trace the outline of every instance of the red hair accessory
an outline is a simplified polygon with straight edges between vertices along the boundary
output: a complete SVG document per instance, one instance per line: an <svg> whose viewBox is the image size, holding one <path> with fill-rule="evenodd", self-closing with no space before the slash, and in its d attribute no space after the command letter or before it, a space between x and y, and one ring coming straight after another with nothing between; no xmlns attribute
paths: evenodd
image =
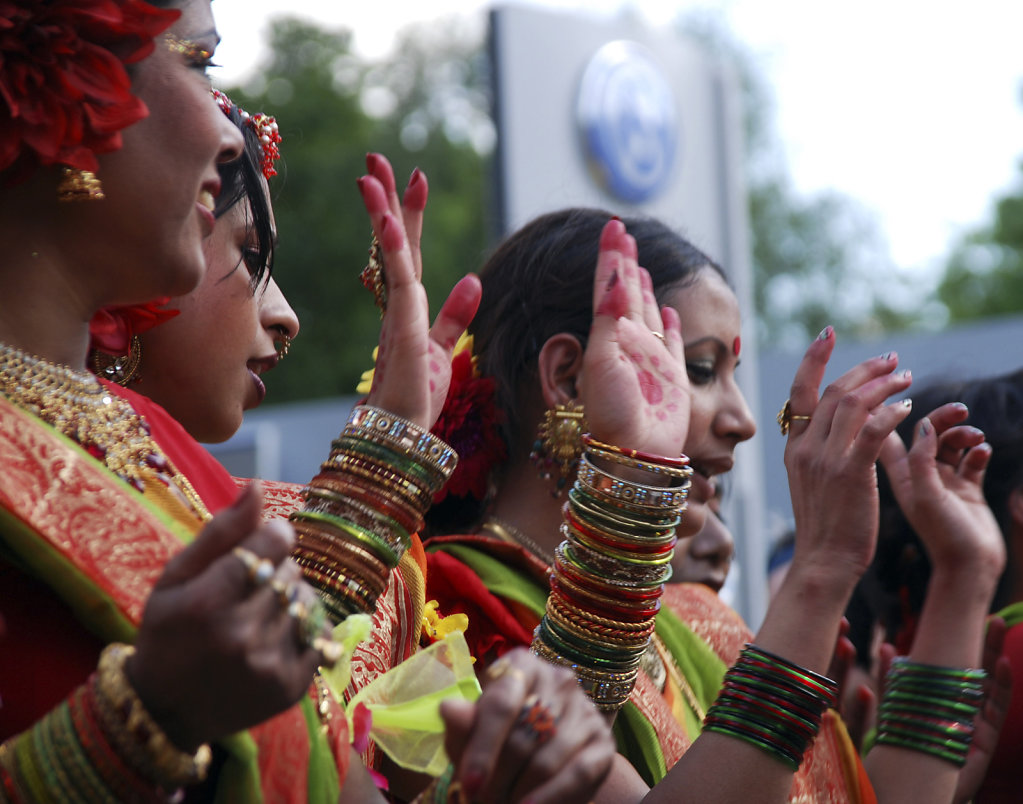
<svg viewBox="0 0 1023 804"><path fill-rule="evenodd" d="M159 324L178 315L180 311L173 309L160 309L171 300L167 297L144 304L105 308L97 312L90 322L90 348L114 355L123 355L128 353L132 337L153 328Z"/></svg>
<svg viewBox="0 0 1023 804"><path fill-rule="evenodd" d="M146 105L131 93L131 82L124 65L142 60L153 51L153 38L179 19L180 10L161 10L139 0L0 0L0 172L20 161L16 177L25 179L36 167L59 164L94 172L98 170L97 154L114 151L122 146L121 130L148 116Z"/></svg>
<svg viewBox="0 0 1023 804"><path fill-rule="evenodd" d="M264 176L267 180L278 174L273 164L281 157L279 145L282 140L275 117L261 113L251 114L237 106L226 94L219 90L213 88L212 93L225 115L229 115L232 108L237 108L244 124L250 127L259 137L262 152L261 169Z"/></svg>
<svg viewBox="0 0 1023 804"><path fill-rule="evenodd" d="M490 470L507 458L507 450L498 428L503 417L495 401L495 381L491 378L477 376L473 360L470 340L467 347L457 351L452 360L452 377L444 407L431 432L452 446L459 455L459 462L448 484L433 498L436 504L450 494L457 497L471 496L481 501L486 495Z"/></svg>

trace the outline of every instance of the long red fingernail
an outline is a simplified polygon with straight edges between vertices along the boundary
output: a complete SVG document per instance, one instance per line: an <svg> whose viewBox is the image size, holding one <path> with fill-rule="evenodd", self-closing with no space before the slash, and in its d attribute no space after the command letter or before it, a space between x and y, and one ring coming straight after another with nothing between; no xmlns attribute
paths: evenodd
<svg viewBox="0 0 1023 804"><path fill-rule="evenodd" d="M361 195L365 195L364 185L365 183L366 177L357 177L356 182L357 186Z"/></svg>
<svg viewBox="0 0 1023 804"><path fill-rule="evenodd" d="M380 161L378 153L369 152L366 156L366 163L367 169L371 174L375 173Z"/></svg>
<svg viewBox="0 0 1023 804"><path fill-rule="evenodd" d="M417 166L413 171L410 178L409 184L409 188L415 187L420 181L422 177L422 173Z"/></svg>

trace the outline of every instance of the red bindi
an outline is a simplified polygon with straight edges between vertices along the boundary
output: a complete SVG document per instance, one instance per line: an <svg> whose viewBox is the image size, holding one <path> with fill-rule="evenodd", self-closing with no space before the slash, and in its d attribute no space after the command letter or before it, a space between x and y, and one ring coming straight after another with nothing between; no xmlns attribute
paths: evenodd
<svg viewBox="0 0 1023 804"><path fill-rule="evenodd" d="M733 342L733 355L737 357L739 356L741 349L741 336L736 336Z"/></svg>

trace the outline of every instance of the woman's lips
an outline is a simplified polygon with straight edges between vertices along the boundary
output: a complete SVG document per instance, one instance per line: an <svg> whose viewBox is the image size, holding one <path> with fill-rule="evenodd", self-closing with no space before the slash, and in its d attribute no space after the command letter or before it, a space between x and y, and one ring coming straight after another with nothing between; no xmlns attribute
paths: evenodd
<svg viewBox="0 0 1023 804"><path fill-rule="evenodd" d="M195 206L203 225L203 238L210 237L214 229L216 221L213 211L205 206L201 201L197 201Z"/></svg>
<svg viewBox="0 0 1023 804"><path fill-rule="evenodd" d="M258 374L250 369L248 370L252 378L254 386L256 391L257 399L255 406L257 406L262 403L266 395L266 389L265 385Z"/></svg>

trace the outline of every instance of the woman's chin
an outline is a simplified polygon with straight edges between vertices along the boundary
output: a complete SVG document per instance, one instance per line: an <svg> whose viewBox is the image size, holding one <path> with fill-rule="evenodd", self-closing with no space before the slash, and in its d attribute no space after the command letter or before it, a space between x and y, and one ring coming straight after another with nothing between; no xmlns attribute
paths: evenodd
<svg viewBox="0 0 1023 804"><path fill-rule="evenodd" d="M694 536L701 531L705 522L708 510L706 503L690 498L686 511L683 515L680 523L676 529L676 534L678 539L682 539Z"/></svg>

